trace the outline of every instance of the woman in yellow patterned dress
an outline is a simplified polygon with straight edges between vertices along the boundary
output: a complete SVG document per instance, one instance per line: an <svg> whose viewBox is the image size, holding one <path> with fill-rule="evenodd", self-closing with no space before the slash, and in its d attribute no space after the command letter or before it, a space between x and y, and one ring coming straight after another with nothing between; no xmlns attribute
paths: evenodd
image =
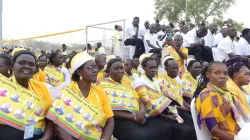
<svg viewBox="0 0 250 140"><path fill-rule="evenodd" d="M9 79L1 75L0 78L0 86L1 84L0 93L0 122L0 129L1 133L0 138L2 140L12 140L35 139L41 139L50 140L53 135L53 123L50 121L45 119L45 115L52 103L52 99L50 95L49 91L46 86L42 83L32 79L32 77L36 68L36 57L34 53L30 51L26 50L20 50L14 54L13 59L13 68L14 72L12 77ZM25 132L29 130L29 134Z"/></svg>
<svg viewBox="0 0 250 140"><path fill-rule="evenodd" d="M243 86L245 86L249 85L249 83L250 75L249 77L250 72L246 65L244 64L238 59L238 60L231 61L227 61L226 64L228 67L228 74L230 78L228 79L227 84L226 82L227 87L231 92L244 106L250 110L249 106L250 104L250 91L244 89Z"/></svg>
<svg viewBox="0 0 250 140"><path fill-rule="evenodd" d="M97 79L100 79L105 78L105 69L104 68L106 64L106 60L104 59L106 59L105 55L97 55L95 58L96 65L98 66L98 72Z"/></svg>
<svg viewBox="0 0 250 140"><path fill-rule="evenodd" d="M165 70L168 72L159 79L161 87L163 94L173 100L175 104L174 103L171 107L176 111L176 114L180 115L180 117L184 119L184 121L188 122L192 124L192 117L191 117L189 108L190 105L184 100L183 96L182 85L182 81L179 79L178 74L178 66L177 62L174 58L170 57L166 57L164 60L164 62Z"/></svg>
<svg viewBox="0 0 250 140"><path fill-rule="evenodd" d="M113 113L106 94L102 88L91 83L96 82L98 69L96 64L92 57L86 52L82 52L75 55L71 61L71 65L72 81L69 86L65 86L60 92L61 93L55 100L52 106L47 114L47 118L48 118L56 123L55 128L55 132L58 138L64 140L80 139L84 140L88 139L95 140L103 139L107 140L111 138L113 132L114 122L113 117Z"/></svg>
<svg viewBox="0 0 250 140"><path fill-rule="evenodd" d="M179 74L177 74L181 77L184 74L185 70L185 68L184 61L187 60L188 56L188 49L186 48L182 48L183 41L183 37L180 35L176 35L174 38L174 44L171 46L167 46L163 48L162 52L162 56L163 60L166 56L170 56L172 57L177 61L179 69Z"/></svg>
<svg viewBox="0 0 250 140"><path fill-rule="evenodd" d="M171 129L171 124L165 123L159 119L155 118L148 119L146 118L145 105L141 101L138 96L135 90L129 85L122 80L124 72L124 68L121 60L117 59L111 59L107 65L107 70L109 73L110 77L105 79L101 79L97 84L105 90L109 97L111 105L115 115L114 114L115 122L114 135L117 139L122 140L140 140L165 139L167 140L172 138L171 135L172 130Z"/></svg>
<svg viewBox="0 0 250 140"><path fill-rule="evenodd" d="M45 74L44 70L47 65L47 57L44 55L40 55L38 58L38 62L37 69L34 75L33 74L33 79L34 79L40 82L46 82L46 72Z"/></svg>
<svg viewBox="0 0 250 140"><path fill-rule="evenodd" d="M202 71L201 76L201 81L199 81L198 86L194 94L196 101L195 103L196 107L197 117L197 121L199 126L203 125L207 128L211 135L214 139L225 140L236 140L238 132L243 128L244 123L249 122L250 115L248 110L242 105L238 99L233 96L231 92L227 89L226 84L228 77L228 70L225 64L221 62L212 62Z"/></svg>
<svg viewBox="0 0 250 140"><path fill-rule="evenodd" d="M63 63L63 56L61 52L59 51L54 51L56 52L52 52L50 57L49 60L49 65L46 67L45 68L44 72L45 72L47 76L46 80L46 84L47 83L53 86L54 87L58 86L62 83L65 82L66 77L65 76L63 72L61 67Z"/></svg>
<svg viewBox="0 0 250 140"><path fill-rule="evenodd" d="M198 78L196 78L200 75L202 68L201 63L199 61L195 60L191 60L188 64L187 68L188 72L189 73L184 73L183 77L182 78L182 87L184 100L189 104L190 104L192 99L193 99L194 92L196 89L198 85Z"/></svg>
<svg viewBox="0 0 250 140"><path fill-rule="evenodd" d="M195 140L196 138L195 130L194 130L193 126L190 122L185 120L183 121L180 117L176 112L176 110L172 110L172 105L173 101L169 99L170 98L164 96L161 90L159 82L156 78L154 78L157 72L157 68L158 68L155 60L149 57L147 57L142 61L142 65L145 72L141 77L133 82L132 85L134 87L138 94L140 98L146 107L146 112L148 116L153 117L160 118L163 122L168 124L171 125L173 130L172 139L185 140ZM178 71L178 65L177 67L177 73Z"/></svg>
<svg viewBox="0 0 250 140"><path fill-rule="evenodd" d="M126 59L124 63L124 73L122 81L126 82L127 84L131 85L131 83L135 80L139 78L139 75L135 74L137 73L132 73L133 65L133 60L131 59Z"/></svg>
<svg viewBox="0 0 250 140"><path fill-rule="evenodd" d="M139 58L137 57L133 57L133 66L134 66L132 70L132 73L135 73L140 76L140 74L138 70L139 64L140 66Z"/></svg>

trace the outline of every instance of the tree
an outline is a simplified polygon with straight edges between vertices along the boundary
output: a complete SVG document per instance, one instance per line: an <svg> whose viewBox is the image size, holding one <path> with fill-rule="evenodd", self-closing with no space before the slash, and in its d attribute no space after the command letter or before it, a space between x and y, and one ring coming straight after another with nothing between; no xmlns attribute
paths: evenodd
<svg viewBox="0 0 250 140"><path fill-rule="evenodd" d="M244 23L242 22L238 22L232 19L230 20L232 20L234 25L237 29L239 32L243 32L242 31L244 28ZM220 27L222 27L224 22L223 20L219 19L214 19L214 22Z"/></svg>
<svg viewBox="0 0 250 140"><path fill-rule="evenodd" d="M198 25L203 21L205 21L209 18L211 17L219 19L222 19L223 15L227 10L230 7L234 4L235 4L235 0L188 0L188 10L187 19L193 21ZM166 18L169 22L178 23L182 20L185 20L185 18L186 0L155 0L155 14L156 14L155 18L158 19L162 19Z"/></svg>

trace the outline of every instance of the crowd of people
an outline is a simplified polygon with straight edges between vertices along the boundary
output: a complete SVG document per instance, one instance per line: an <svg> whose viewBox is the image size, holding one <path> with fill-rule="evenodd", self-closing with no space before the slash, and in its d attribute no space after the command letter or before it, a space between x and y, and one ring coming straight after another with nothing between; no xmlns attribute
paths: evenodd
<svg viewBox="0 0 250 140"><path fill-rule="evenodd" d="M96 140L109 140L115 138L119 140L196 140L198 135L196 130L204 126L211 138L221 140L231 140L240 139L238 135L250 120L250 69L249 49L250 33L248 28L243 30L240 38L236 39L237 31L231 20L226 21L219 31L218 26L213 23L207 26L203 24L199 25L180 23L180 29L175 28L173 24L161 26L159 20L154 24L145 21L145 28L139 28L139 18L135 17L131 25L125 29L125 41L121 36L122 27L118 25L114 26L118 33L114 43L113 54L106 54L105 49L100 42L94 51L91 44L87 44L87 48L80 52L72 51L71 53L67 52L67 47L64 43L61 50L54 50L50 52L42 51L38 56L33 52L25 48L16 48L0 55L0 120L1 140L20 140L24 139L61 140L87 139ZM130 59L123 59L121 55L121 44L123 43L130 48ZM194 101L195 113L191 111L193 101ZM198 128L193 125L198 123ZM194 121L192 115L196 117Z"/></svg>

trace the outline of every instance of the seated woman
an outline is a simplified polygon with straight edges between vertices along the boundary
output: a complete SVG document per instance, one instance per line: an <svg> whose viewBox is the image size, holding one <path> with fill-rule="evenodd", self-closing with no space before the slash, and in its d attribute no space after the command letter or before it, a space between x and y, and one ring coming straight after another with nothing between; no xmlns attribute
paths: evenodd
<svg viewBox="0 0 250 140"><path fill-rule="evenodd" d="M108 74L106 72L106 66L107 65L105 65L103 69L103 70L98 72L97 78L98 80L104 78L108 77ZM114 59L117 57L114 55L108 55L107 57L103 54L101 54L102 58L107 62L104 64L107 64L109 61L109 60Z"/></svg>
<svg viewBox="0 0 250 140"><path fill-rule="evenodd" d="M107 65L107 71L111 78L102 79L96 83L97 85L102 87L105 90L109 97L111 105L115 115L115 122L114 135L117 139L122 140L136 140L141 139L143 140L160 139L164 136L169 136L169 139L171 139L171 127L169 124L165 124L158 119L154 119L146 120L145 114L146 114L144 105L139 98L136 92L132 87L122 80L124 72L123 68L122 61L118 59L111 59ZM157 127L157 132L156 130Z"/></svg>
<svg viewBox="0 0 250 140"><path fill-rule="evenodd" d="M184 73L183 77L182 78L182 87L184 100L189 104L190 104L192 99L193 99L194 92L196 89L198 85L198 77L201 73L202 69L201 63L199 61L195 60L191 60L188 64L187 68L188 72L189 73Z"/></svg>
<svg viewBox="0 0 250 140"><path fill-rule="evenodd" d="M51 55L49 59L49 65L45 67L44 72L45 72L47 77L46 79L46 83L47 83L53 86L53 87L57 87L58 86L62 83L70 80L70 76L68 70L66 68L62 67L61 67L63 63L63 56L61 52L57 50L57 51L51 53Z"/></svg>
<svg viewBox="0 0 250 140"><path fill-rule="evenodd" d="M223 140L233 140L239 132L243 126L242 126L245 122L249 122L249 111L238 101L226 87L226 83L228 79L228 70L225 64L218 62L211 62L204 70L201 74L201 81L199 81L198 86L194 94L196 99L195 105L197 113L198 125L205 125L213 138Z"/></svg>
<svg viewBox="0 0 250 140"><path fill-rule="evenodd" d="M30 51L26 50L21 50L14 53L13 60L13 68L14 72L13 76L9 79L1 75L0 80L1 89L0 94L1 98L0 99L1 105L0 118L1 122L0 129L1 133L0 138L2 140L12 140L35 139L44 139L48 140L52 138L53 134L53 123L45 119L45 116L49 108L52 104L52 99L48 90L44 84L32 79L32 77L36 68L36 58L34 53Z"/></svg>
<svg viewBox="0 0 250 140"><path fill-rule="evenodd" d="M106 62L104 58L104 55L97 55L95 58L96 65L98 66L98 73L97 77L98 79L105 78L105 69L104 68L106 64Z"/></svg>
<svg viewBox="0 0 250 140"><path fill-rule="evenodd" d="M235 60L237 61L228 61L226 64L228 68L228 74L230 78L228 80L226 84L226 85L228 89L243 105L250 110L249 106L250 104L250 91L244 89L243 86L248 85L249 83L250 75L249 77L250 72L248 68L242 62Z"/></svg>
<svg viewBox="0 0 250 140"><path fill-rule="evenodd" d="M124 69L125 67L124 72L124 73L122 81L123 81L129 84L130 86L131 84L134 80L135 80L139 78L139 75L135 74L137 73L132 73L133 65L133 60L131 59L126 59L124 63Z"/></svg>
<svg viewBox="0 0 250 140"><path fill-rule="evenodd" d="M132 73L134 73L140 76L140 74L138 70L139 65L140 63L139 62L139 58L134 56L133 59L133 66Z"/></svg>
<svg viewBox="0 0 250 140"><path fill-rule="evenodd" d="M183 42L183 37L181 35L177 35L174 37L174 41L172 46L167 46L163 48L162 53L162 58L165 58L166 56L170 56L174 58L177 61L179 69L179 76L181 77L184 73L185 71L184 60L187 60L188 56L188 50L187 48L183 48L182 46Z"/></svg>
<svg viewBox="0 0 250 140"><path fill-rule="evenodd" d="M55 122L55 132L57 137L61 140L84 139L90 139L97 140L102 139L109 140L112 136L114 124L113 113L106 94L102 88L98 86L91 84L96 81L98 69L96 64L92 57L86 52L81 52L74 56L71 61L71 65L72 81L69 86L64 87L60 92L62 94L56 98L53 105L50 109L47 114L47 118Z"/></svg>
<svg viewBox="0 0 250 140"><path fill-rule="evenodd" d="M161 75L166 73L166 72L161 66L161 62L159 54L153 53L148 53L146 54L142 54L139 59L140 65L138 69L140 73L140 75L143 75L145 73L141 64L142 64L143 59L147 58L148 57L149 57L156 61L157 67L157 75L156 73L155 77L157 80L160 76Z"/></svg>
<svg viewBox="0 0 250 140"><path fill-rule="evenodd" d="M146 107L146 112L147 116L154 117L152 116L162 117L159 119L161 119L165 125L165 123L171 125L173 130L171 139L186 140L195 140L196 136L195 131L193 125L189 122L184 120L184 122L177 113L168 110L172 110L171 106L169 106L171 101L170 99L164 96L161 90L158 80L154 78L157 72L157 65L155 61L155 60L150 57L143 59L142 64L143 68L145 72L141 77L133 82L132 81L132 86L134 87L143 103ZM167 136L165 137L161 137L164 138L171 138ZM168 132L167 135L169 135Z"/></svg>
<svg viewBox="0 0 250 140"><path fill-rule="evenodd" d="M12 68L11 70L12 61L10 57L8 55L4 54L0 54L0 74L1 74L6 77L9 78L12 74Z"/></svg>
<svg viewBox="0 0 250 140"><path fill-rule="evenodd" d="M47 64L47 57L44 55L40 55L38 58L38 62L36 70L34 76L33 74L33 79L38 81L40 82L44 82L45 84L46 80L46 72L45 74L44 70Z"/></svg>
<svg viewBox="0 0 250 140"><path fill-rule="evenodd" d="M182 82L183 81L179 80L178 74L178 70L179 70L177 62L174 58L170 57L166 57L164 60L164 65L167 72L167 74L161 76L159 80L160 84L163 94L171 99L175 102L174 108L172 109L178 109L178 112L175 113L177 113L186 121L190 122L192 125L192 119L191 115L188 114L190 113L189 108L190 108L188 103L184 100L183 95L182 86Z"/></svg>

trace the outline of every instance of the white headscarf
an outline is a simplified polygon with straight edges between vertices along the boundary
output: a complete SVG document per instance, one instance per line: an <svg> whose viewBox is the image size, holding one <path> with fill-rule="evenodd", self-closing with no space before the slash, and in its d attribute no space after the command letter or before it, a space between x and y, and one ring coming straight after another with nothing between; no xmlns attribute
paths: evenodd
<svg viewBox="0 0 250 140"><path fill-rule="evenodd" d="M84 52L81 52L75 55L71 61L70 73L73 74L77 69L88 61L90 60L94 60L92 56L90 56L86 51L82 51Z"/></svg>

